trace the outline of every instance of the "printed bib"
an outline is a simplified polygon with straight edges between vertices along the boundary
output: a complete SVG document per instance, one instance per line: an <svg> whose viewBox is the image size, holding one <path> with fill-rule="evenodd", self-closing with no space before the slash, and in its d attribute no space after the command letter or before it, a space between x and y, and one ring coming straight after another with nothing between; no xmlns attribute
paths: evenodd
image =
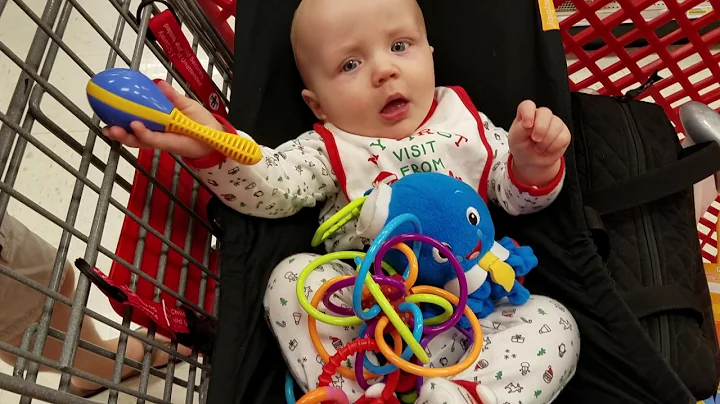
<svg viewBox="0 0 720 404"><path fill-rule="evenodd" d="M478 193L487 201L487 184L493 157L492 150L485 136L485 131L478 112L463 89L458 87L441 87L436 90L436 103L426 122L409 137L398 140L359 136L344 131L331 124L317 124L314 129L322 136L327 148L331 164L342 190L349 201L361 197L370 189L379 183L391 184L404 176L421 172L439 172L459 179L478 189Z"/></svg>

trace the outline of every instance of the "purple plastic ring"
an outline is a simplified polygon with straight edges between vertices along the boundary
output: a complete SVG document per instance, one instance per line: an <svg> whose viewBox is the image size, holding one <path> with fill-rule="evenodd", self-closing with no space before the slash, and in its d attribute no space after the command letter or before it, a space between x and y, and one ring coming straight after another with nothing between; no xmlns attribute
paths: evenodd
<svg viewBox="0 0 720 404"><path fill-rule="evenodd" d="M368 382L364 376L364 364L363 364L366 353L357 353L355 360L355 372L356 380L359 386L364 390L368 390L370 386ZM373 321L369 323L365 331L360 337L363 338L371 336L374 332L377 324L377 320L373 320Z"/></svg>
<svg viewBox="0 0 720 404"><path fill-rule="evenodd" d="M448 247L434 239L426 235L415 233L396 235L385 242L378 251L375 257L375 266L381 265L382 259L389 249L396 244L417 241L430 245L436 248L448 259L456 274L458 279L460 292L458 297L459 301L453 314L447 321L441 324L433 326L428 326L424 328L424 334L428 336L434 336L448 330L457 324L463 315L467 304L468 292L465 274L458 260Z"/></svg>

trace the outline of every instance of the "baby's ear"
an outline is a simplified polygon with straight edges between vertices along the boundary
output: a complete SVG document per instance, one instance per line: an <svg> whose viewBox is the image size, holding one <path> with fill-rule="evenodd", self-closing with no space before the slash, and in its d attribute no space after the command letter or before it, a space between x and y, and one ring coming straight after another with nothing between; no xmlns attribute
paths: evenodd
<svg viewBox="0 0 720 404"><path fill-rule="evenodd" d="M311 90L305 89L301 92L303 99L308 106L312 111L318 120L322 121L326 120L327 116L324 112L320 103L317 96Z"/></svg>

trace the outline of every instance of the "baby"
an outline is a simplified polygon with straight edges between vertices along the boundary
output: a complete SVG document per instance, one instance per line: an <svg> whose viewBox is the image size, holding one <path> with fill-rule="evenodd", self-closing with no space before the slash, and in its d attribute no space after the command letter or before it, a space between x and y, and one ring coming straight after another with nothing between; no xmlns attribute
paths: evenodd
<svg viewBox="0 0 720 404"><path fill-rule="evenodd" d="M224 203L241 213L268 218L285 217L323 201L322 222L380 182L389 184L412 173L434 171L451 175L473 186L486 200L494 202L513 215L535 212L551 204L561 190L565 173L563 155L571 139L567 126L547 108L537 108L532 101L522 102L508 132L496 126L475 108L463 88L435 86L432 46L428 42L423 16L415 0L303 0L296 12L291 37L296 63L306 86L301 95L320 122L314 129L275 149L263 147L263 161L253 166L242 166L194 139L170 133L152 133L139 122L132 123L134 136L117 127L105 128L105 135L130 147L157 148L183 156ZM467 402L490 403L498 402L549 403L573 375L579 351L579 335L573 318L562 305L546 297L534 296L526 305L515 307L501 301L493 314L483 320L483 352L477 364L450 380L427 379L418 399L418 403ZM310 341L305 314L294 295L299 272L317 256L304 254L285 259L274 271L265 296L266 314L296 381L307 391L315 387L323 362ZM456 364L468 349L468 340L454 329L436 338L428 348L434 368ZM204 125L235 132L229 123L210 114L197 103L176 93L166 82L157 85L182 112ZM362 236L370 230L351 222L326 242L327 251L364 249L371 241ZM306 281L305 293L308 298L329 278L354 273L353 268L339 261L318 268ZM330 355L357 336L359 330L318 324L318 332ZM337 375L332 383L345 391L353 402L364 394L356 381ZM341 291L333 297L335 303L349 308L351 293Z"/></svg>

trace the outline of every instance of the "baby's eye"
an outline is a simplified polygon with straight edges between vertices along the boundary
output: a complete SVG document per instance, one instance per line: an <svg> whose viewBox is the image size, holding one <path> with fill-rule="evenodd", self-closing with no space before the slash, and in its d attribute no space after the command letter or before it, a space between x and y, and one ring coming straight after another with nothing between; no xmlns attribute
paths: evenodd
<svg viewBox="0 0 720 404"><path fill-rule="evenodd" d="M355 60L349 60L344 64L342 68L343 72L349 72L355 69L359 66L359 61Z"/></svg>
<svg viewBox="0 0 720 404"><path fill-rule="evenodd" d="M403 52L407 49L408 45L407 42L401 41L394 43L391 48L392 52L394 52L398 53Z"/></svg>

